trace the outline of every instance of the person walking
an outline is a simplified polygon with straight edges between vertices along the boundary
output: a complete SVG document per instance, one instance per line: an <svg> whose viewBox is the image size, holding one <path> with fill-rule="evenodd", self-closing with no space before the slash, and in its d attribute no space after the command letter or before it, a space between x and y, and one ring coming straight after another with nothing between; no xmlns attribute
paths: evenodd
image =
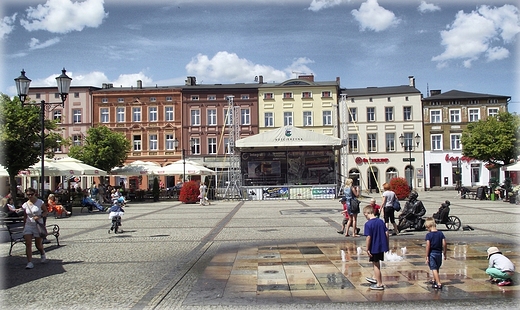
<svg viewBox="0 0 520 310"><path fill-rule="evenodd" d="M397 235L399 232L397 226L395 222L395 211L393 207L393 203L395 199L397 199L395 192L391 191L389 183L383 183L383 189L384 191L382 195L383 199L381 206L383 206L383 215L384 221L388 228L390 222L393 226L393 231L392 235Z"/></svg>
<svg viewBox="0 0 520 310"><path fill-rule="evenodd" d="M432 272L433 278L430 282L432 284L432 288L442 290L442 286L439 274L439 270L442 264L443 256L446 261L446 256L447 246L446 239L443 233L437 230L435 221L432 217L428 217L425 222L425 226L429 232L425 235L426 247L426 263L429 267Z"/></svg>
<svg viewBox="0 0 520 310"><path fill-rule="evenodd" d="M359 197L359 189L353 185L353 180L349 177L345 182L344 190L343 190L347 205L347 210L349 219L346 226L345 231L345 236L348 236L348 233L351 226L353 228L352 235L354 237L358 237L359 230L357 227L357 217L359 213L359 210L352 210L351 205L351 200L355 197Z"/></svg>
<svg viewBox="0 0 520 310"><path fill-rule="evenodd" d="M25 213L24 216L24 224L23 235L25 240L27 261L26 269L30 269L34 268L34 264L32 262L32 239L35 238L35 245L41 255L41 262L46 263L46 257L42 242L43 240L41 236L37 225L44 225L43 218L47 216L47 207L44 201L36 197L36 190L33 188L27 188L25 192L28 200L21 206Z"/></svg>
<svg viewBox="0 0 520 310"><path fill-rule="evenodd" d="M384 222L376 217L372 206L370 205L363 208L363 213L367 221L364 226L364 234L366 237L366 250L369 256L369 261L372 262L374 275L372 278L367 277L365 281L371 283L370 289L375 290L384 290L384 285L382 279L381 266L380 262L384 260L384 253L389 251L389 237L388 230Z"/></svg>
<svg viewBox="0 0 520 310"><path fill-rule="evenodd" d="M206 186L204 183L201 183L199 189L200 194L199 195L199 204L202 206L206 205L205 204L205 196L207 187Z"/></svg>

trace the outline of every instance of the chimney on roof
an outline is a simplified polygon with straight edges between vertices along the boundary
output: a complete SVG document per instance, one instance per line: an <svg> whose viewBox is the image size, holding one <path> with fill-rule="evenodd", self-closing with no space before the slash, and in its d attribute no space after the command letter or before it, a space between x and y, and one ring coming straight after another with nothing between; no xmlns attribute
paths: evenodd
<svg viewBox="0 0 520 310"><path fill-rule="evenodd" d="M264 82L263 81L263 77L264 76L260 75L259 74L258 81L259 84L263 84Z"/></svg>
<svg viewBox="0 0 520 310"><path fill-rule="evenodd" d="M195 86L196 84L196 77L192 76L188 76L186 82L185 80L185 85L188 86Z"/></svg>
<svg viewBox="0 0 520 310"><path fill-rule="evenodd" d="M107 89L108 88L108 84L106 83L102 83L102 89Z"/></svg>
<svg viewBox="0 0 520 310"><path fill-rule="evenodd" d="M410 76L408 77L409 79L409 85L410 87L414 87L416 86L415 84L415 80L414 76Z"/></svg>
<svg viewBox="0 0 520 310"><path fill-rule="evenodd" d="M107 88L113 88L113 83L108 83L107 86Z"/></svg>
<svg viewBox="0 0 520 310"><path fill-rule="evenodd" d="M337 85L340 85L340 77L336 77L336 81Z"/></svg>
<svg viewBox="0 0 520 310"><path fill-rule="evenodd" d="M137 89L142 89L142 80L137 80Z"/></svg>
<svg viewBox="0 0 520 310"><path fill-rule="evenodd" d="M441 90L430 90L430 96L433 96L441 94Z"/></svg>
<svg viewBox="0 0 520 310"><path fill-rule="evenodd" d="M309 82L314 82L314 75L312 74L308 75L299 75L298 78L304 80L311 81Z"/></svg>

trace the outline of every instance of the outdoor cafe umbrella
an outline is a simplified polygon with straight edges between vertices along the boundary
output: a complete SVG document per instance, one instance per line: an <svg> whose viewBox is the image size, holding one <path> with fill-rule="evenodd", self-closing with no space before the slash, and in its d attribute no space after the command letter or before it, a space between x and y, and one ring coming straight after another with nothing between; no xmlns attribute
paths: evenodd
<svg viewBox="0 0 520 310"><path fill-rule="evenodd" d="M98 168L92 166L84 163L77 159L69 157L65 157L55 161L56 162L70 168L70 171L73 171L72 175L78 175L99 176L103 176L107 175L107 172Z"/></svg>
<svg viewBox="0 0 520 310"><path fill-rule="evenodd" d="M1 165L0 166L0 177L2 177L9 176L9 175L5 167Z"/></svg>
<svg viewBox="0 0 520 310"><path fill-rule="evenodd" d="M192 162L190 164L187 160L185 164L182 160L180 160L164 167L155 168L154 173L158 175L183 175L184 173L187 175L216 175L216 172L201 165L196 164Z"/></svg>
<svg viewBox="0 0 520 310"><path fill-rule="evenodd" d="M71 168L59 163L59 162L54 160L45 158L44 166L44 170L45 176L56 176L73 175L74 171ZM36 176L40 176L41 168L41 161L19 172L23 175Z"/></svg>
<svg viewBox="0 0 520 310"><path fill-rule="evenodd" d="M112 169L110 172L111 175L128 176L146 175L153 174L154 169L160 168L160 165L152 162L144 161L137 160L125 166Z"/></svg>
<svg viewBox="0 0 520 310"><path fill-rule="evenodd" d="M507 171L520 171L520 162L517 162L517 163L507 166L504 167L504 170Z"/></svg>

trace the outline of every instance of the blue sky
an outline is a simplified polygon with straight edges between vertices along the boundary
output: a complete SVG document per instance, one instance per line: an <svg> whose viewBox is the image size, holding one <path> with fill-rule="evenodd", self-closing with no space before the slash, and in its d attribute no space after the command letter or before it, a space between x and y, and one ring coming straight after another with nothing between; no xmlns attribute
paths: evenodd
<svg viewBox="0 0 520 310"><path fill-rule="evenodd" d="M510 111L520 112L520 13L517 1L479 0L268 0L152 0L145 1L125 0L86 0L82 1L60 0L4 0L0 6L0 32L2 68L0 92L15 96L14 79L24 67L34 86L55 86L55 78L65 66L73 85L99 86L103 83L126 86L135 85L137 80L142 80L144 86L181 85L189 74L196 76L198 83L252 83L255 76L263 75L266 82L281 82L302 73L312 73L318 81L334 80L340 76L342 87L351 88L375 86L390 86L407 84L409 75L415 76L417 88L427 97L427 89L456 90L511 96Z"/></svg>

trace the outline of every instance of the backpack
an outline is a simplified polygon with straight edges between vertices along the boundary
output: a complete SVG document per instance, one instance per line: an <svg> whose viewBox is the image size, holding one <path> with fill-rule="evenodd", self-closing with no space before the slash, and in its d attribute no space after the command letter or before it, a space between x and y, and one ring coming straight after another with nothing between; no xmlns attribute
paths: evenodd
<svg viewBox="0 0 520 310"><path fill-rule="evenodd" d="M398 201L397 197L395 197L392 205L394 210L396 211L400 211L401 210L401 206L399 200Z"/></svg>

